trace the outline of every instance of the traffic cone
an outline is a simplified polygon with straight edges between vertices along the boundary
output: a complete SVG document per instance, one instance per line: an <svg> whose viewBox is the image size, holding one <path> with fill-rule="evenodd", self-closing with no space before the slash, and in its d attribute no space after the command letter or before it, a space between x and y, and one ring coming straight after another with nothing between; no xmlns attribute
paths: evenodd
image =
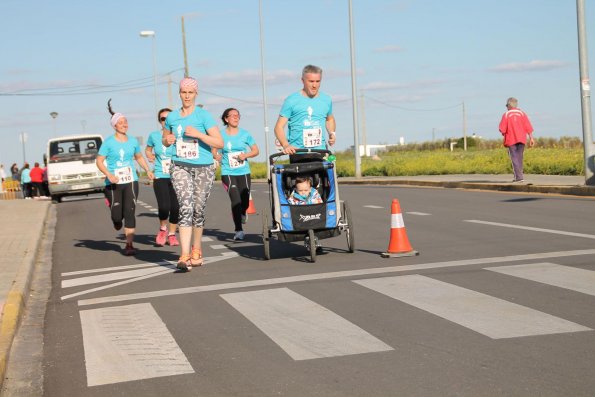
<svg viewBox="0 0 595 397"><path fill-rule="evenodd" d="M249 206L246 212L246 214L256 214L257 212L255 207L254 204L251 193L250 191L249 204Z"/></svg>
<svg viewBox="0 0 595 397"><path fill-rule="evenodd" d="M381 254L382 258L411 256L415 256L420 255L418 251L413 250L407 236L401 211L399 201L393 198L391 208L391 227L389 247L387 252Z"/></svg>

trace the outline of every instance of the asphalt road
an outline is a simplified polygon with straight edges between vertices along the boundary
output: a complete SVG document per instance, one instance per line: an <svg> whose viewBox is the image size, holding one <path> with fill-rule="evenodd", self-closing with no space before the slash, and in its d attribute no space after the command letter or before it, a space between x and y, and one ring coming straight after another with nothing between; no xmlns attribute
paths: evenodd
<svg viewBox="0 0 595 397"><path fill-rule="evenodd" d="M544 396L591 395L595 389L595 276L592 216L594 199L405 187L341 186L341 199L348 201L352 210L357 252L348 254L345 236L322 240L324 251L312 264L303 244L272 242L272 261L263 260L261 212L268 208L267 184L254 184L253 197L260 214L249 217L246 242L232 242L233 229L227 197L218 183L209 201L206 239L203 248L208 264L187 274L176 273L168 262L177 260L177 248L152 246L157 223L153 190L143 185L137 210L139 255L135 258L122 256L123 237L112 229L104 200L76 200L59 204L52 256L52 288L45 321L43 362L44 396L130 396L196 395L207 396L328 396L451 395L464 396L539 395ZM391 199L399 198L409 239L419 257L381 259L389 241Z"/></svg>

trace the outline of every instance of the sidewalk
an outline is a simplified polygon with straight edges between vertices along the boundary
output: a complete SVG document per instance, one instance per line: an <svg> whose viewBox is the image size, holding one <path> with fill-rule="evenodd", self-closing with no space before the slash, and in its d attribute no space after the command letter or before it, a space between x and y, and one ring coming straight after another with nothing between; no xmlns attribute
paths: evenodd
<svg viewBox="0 0 595 397"><path fill-rule="evenodd" d="M38 248L43 237L45 223L51 205L50 201L16 199L0 201L0 216L3 226L0 230L0 306L1 310L0 325L0 379L4 380L8 358L14 337L26 303Z"/></svg>
<svg viewBox="0 0 595 397"><path fill-rule="evenodd" d="M1 313L0 322L0 379L4 379L10 349L29 294L29 287L33 272L37 252L43 237L44 230L52 204L47 200L0 200L0 217L4 227L0 229L0 309ZM563 194L583 196L595 196L595 186L585 186L583 176L560 176L526 175L524 183L511 183L511 175L439 175L431 176L388 177L339 178L339 184L384 185L398 185L421 186L540 193ZM253 182L266 182L262 180Z"/></svg>

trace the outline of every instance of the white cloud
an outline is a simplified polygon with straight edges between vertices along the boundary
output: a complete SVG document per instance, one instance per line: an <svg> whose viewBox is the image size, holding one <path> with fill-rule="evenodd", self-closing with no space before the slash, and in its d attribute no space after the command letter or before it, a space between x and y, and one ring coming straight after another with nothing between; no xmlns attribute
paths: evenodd
<svg viewBox="0 0 595 397"><path fill-rule="evenodd" d="M566 67L571 64L568 62L559 61L537 60L533 60L529 62L517 62L498 65L487 70L495 72L514 72L537 71L547 71Z"/></svg>

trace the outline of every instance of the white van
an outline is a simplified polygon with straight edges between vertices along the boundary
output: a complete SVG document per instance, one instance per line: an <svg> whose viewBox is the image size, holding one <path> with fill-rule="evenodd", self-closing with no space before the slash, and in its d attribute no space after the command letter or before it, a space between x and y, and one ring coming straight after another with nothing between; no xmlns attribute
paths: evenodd
<svg viewBox="0 0 595 397"><path fill-rule="evenodd" d="M66 195L72 195L87 194L95 192L103 192L105 188L105 177L96 166L96 157L103 140L101 135L94 134L90 135L75 135L49 139L46 154L48 185L51 197L53 202L60 202L62 197Z"/></svg>

